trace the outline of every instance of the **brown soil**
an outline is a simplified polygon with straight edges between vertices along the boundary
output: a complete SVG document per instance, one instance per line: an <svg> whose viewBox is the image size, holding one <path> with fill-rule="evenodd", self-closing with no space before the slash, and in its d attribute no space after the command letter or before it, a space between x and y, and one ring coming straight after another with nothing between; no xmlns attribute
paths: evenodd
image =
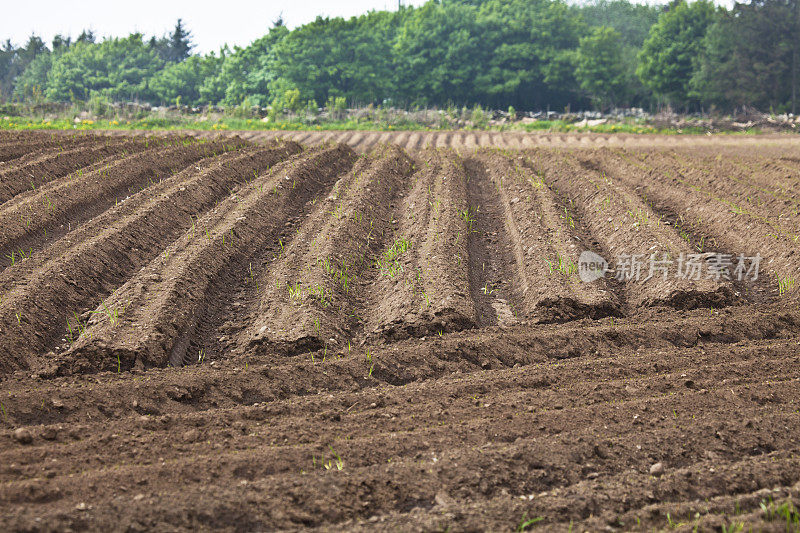
<svg viewBox="0 0 800 533"><path fill-rule="evenodd" d="M51 132L26 131L24 132L17 132L8 138L0 139L0 170L5 165L12 165L17 163L17 159L30 154L47 150L53 153L64 151L79 146L89 145L97 141L98 137L92 134L66 134L62 132Z"/></svg>
<svg viewBox="0 0 800 533"><path fill-rule="evenodd" d="M319 132L290 133L295 142L252 131L237 138L86 136L33 132L0 139L0 193L8 195L0 210L0 531L274 530L513 531L519 528L561 531L743 530L796 531L800 501L800 314L798 306L800 207L800 148L787 138L654 139L605 136L532 136L478 132L333 133L341 145ZM572 266L586 249L613 260L617 254L759 253L764 257L758 281L662 279L582 283Z"/></svg>
<svg viewBox="0 0 800 533"><path fill-rule="evenodd" d="M107 138L100 138L94 143L67 149L57 149L45 148L28 154L0 168L0 203L7 201L16 195L28 189L34 190L42 185L79 169L112 161L115 157L124 157L146 149L146 143L141 140L125 140L119 141Z"/></svg>
<svg viewBox="0 0 800 533"><path fill-rule="evenodd" d="M708 136L702 135L660 135L585 133L570 133L556 134L537 132L424 131L400 132L360 131L250 131L223 132L202 131L183 131L182 134L203 139L239 137L246 140L258 143L281 138L312 146L327 142L338 142L349 145L359 152L366 152L383 143L395 144L408 151L414 151L426 148L481 148L526 149L539 147L552 148L640 148L679 149L701 147L713 150L713 157L723 150L727 156L733 158L745 153L751 153L782 164L800 168L800 147L797 142L797 136L792 134L768 134L755 136L723 135ZM129 136L133 133L140 136L153 136L151 132L104 131L95 133L116 136ZM154 135L170 136L175 133L160 132Z"/></svg>
<svg viewBox="0 0 800 533"><path fill-rule="evenodd" d="M467 176L461 159L453 151L431 150L419 154L409 188L392 215L392 236L380 252L381 264L369 297L374 312L367 314L366 330L374 340L401 340L412 336L419 337L475 327L480 319L477 302L472 299L469 276L470 269L469 258L470 228L463 215L469 208L467 196Z"/></svg>

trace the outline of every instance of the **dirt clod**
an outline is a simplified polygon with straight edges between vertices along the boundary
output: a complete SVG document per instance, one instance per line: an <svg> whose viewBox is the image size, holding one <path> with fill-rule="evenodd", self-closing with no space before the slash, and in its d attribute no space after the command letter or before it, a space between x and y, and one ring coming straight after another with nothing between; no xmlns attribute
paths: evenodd
<svg viewBox="0 0 800 533"><path fill-rule="evenodd" d="M32 443L33 439L32 433L26 428L17 428L13 433L14 438L21 444L28 444Z"/></svg>
<svg viewBox="0 0 800 533"><path fill-rule="evenodd" d="M665 471L665 469L664 465L660 462L651 465L649 471L650 475L654 476L655 477L659 477L663 475Z"/></svg>

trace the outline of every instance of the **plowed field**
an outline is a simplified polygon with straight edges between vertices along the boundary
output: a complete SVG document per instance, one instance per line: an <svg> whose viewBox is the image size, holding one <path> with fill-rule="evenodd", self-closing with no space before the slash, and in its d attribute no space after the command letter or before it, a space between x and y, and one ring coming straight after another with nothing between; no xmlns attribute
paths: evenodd
<svg viewBox="0 0 800 533"><path fill-rule="evenodd" d="M798 531L800 501L800 258L800 143L792 137L692 137L558 136L488 133L324 133L130 136L2 132L0 141L0 531L286 530L495 531L739 530ZM605 258L695 258L705 271L696 279L658 273L632 280L609 274L592 282L582 282L578 267L586 250ZM758 277L735 276L738 257L761 257ZM710 267L720 253L732 259L729 273L712 277Z"/></svg>

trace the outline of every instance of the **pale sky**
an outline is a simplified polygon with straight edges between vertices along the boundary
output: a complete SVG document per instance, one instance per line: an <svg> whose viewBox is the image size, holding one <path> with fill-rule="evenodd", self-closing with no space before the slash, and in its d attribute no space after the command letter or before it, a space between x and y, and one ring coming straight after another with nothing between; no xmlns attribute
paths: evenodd
<svg viewBox="0 0 800 533"><path fill-rule="evenodd" d="M10 39L15 45L23 44L32 33L36 33L50 46L53 36L59 33L77 37L85 27L92 29L99 38L107 36L124 36L136 31L149 35L160 36L172 30L177 19L182 18L193 36L193 40L197 47L194 51L204 53L218 49L225 43L243 46L266 34L272 24L282 13L285 24L291 28L314 20L317 15L350 17L372 10L397 9L397 0L349 0L345 1L289 0L137 0L131 3L115 0L0 0L0 42ZM404 0L404 5L421 5L425 0Z"/></svg>

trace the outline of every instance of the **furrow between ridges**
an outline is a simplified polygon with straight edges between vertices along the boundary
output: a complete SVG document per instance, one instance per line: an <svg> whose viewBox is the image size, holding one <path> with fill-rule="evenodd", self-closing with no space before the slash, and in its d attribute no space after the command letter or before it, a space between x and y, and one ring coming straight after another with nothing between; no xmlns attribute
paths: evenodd
<svg viewBox="0 0 800 533"><path fill-rule="evenodd" d="M104 369L127 369L138 367L180 366L185 361L205 306L214 295L213 284L232 264L251 253L253 248L273 244L285 221L322 189L328 187L339 173L352 163L353 153L349 148L338 146L313 151L285 163L249 183L238 193L222 201L218 206L195 222L187 232L103 302L93 315L84 333L62 357L59 366L67 371L92 372ZM202 360L204 355L198 350L197 359Z"/></svg>
<svg viewBox="0 0 800 533"><path fill-rule="evenodd" d="M243 152L234 152L199 161L197 165L167 179L93 219L54 243L48 250L48 254L39 254L5 270L0 275L2 294L0 301L0 343L4 353L14 357L3 357L2 366L4 372L34 364L41 369L47 369L51 364L43 354L57 344L62 337L73 337L66 342L75 341L85 329L86 316L82 316L138 269L159 253L164 246L191 225L194 219L266 168L301 150L297 144L290 144Z"/></svg>

